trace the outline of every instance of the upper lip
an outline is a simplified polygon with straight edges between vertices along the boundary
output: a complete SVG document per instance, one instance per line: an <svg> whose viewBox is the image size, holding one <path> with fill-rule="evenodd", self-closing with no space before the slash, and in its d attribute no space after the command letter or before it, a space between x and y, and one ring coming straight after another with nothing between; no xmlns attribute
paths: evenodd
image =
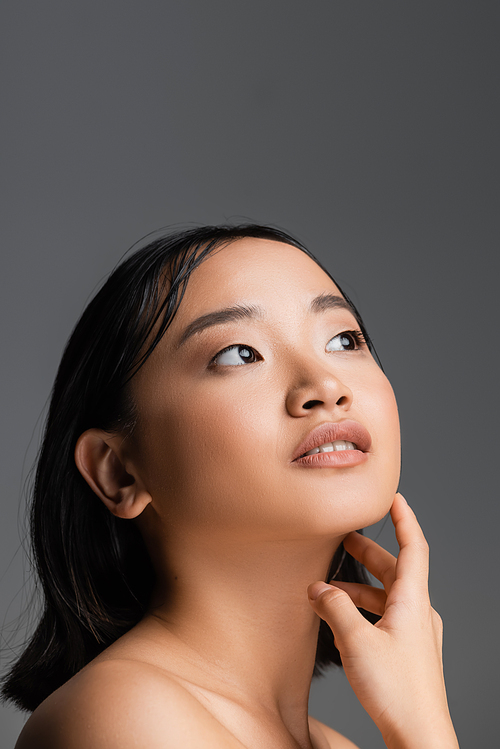
<svg viewBox="0 0 500 749"><path fill-rule="evenodd" d="M367 452L371 445L371 438L369 433L366 428L359 423L353 420L345 420L338 422L332 422L320 424L312 430L298 446L294 452L292 459L294 461L309 451L323 444L339 440L345 440L354 443L359 450L363 452Z"/></svg>

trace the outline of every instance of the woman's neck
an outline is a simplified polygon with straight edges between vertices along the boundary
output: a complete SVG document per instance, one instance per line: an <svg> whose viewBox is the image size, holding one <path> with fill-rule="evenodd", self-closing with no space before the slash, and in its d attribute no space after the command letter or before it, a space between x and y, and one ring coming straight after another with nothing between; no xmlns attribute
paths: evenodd
<svg viewBox="0 0 500 749"><path fill-rule="evenodd" d="M155 637L159 644L164 637L170 656L175 652L175 661L187 679L197 679L201 686L249 706L279 715L285 723L301 714L306 720L309 690L315 659L319 621L308 602L306 590L310 583L325 577L340 539L251 543L221 543L219 538L211 542L187 544L175 551L175 570L170 571L168 601L166 593L167 585L159 585L150 619L161 625Z"/></svg>

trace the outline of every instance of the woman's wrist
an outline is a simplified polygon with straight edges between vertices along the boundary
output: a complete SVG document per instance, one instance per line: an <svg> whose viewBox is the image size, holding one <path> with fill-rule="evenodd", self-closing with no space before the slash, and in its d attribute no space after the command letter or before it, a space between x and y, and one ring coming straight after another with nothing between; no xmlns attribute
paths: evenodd
<svg viewBox="0 0 500 749"><path fill-rule="evenodd" d="M405 725L392 726L390 730L381 731L385 743L388 749L459 749L458 740L449 713L447 713L433 718L426 713L419 717L417 712Z"/></svg>

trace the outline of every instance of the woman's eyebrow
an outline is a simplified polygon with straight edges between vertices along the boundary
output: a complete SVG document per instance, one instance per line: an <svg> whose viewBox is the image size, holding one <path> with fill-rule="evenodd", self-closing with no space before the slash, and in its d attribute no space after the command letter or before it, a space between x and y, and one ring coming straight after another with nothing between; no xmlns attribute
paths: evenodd
<svg viewBox="0 0 500 749"><path fill-rule="evenodd" d="M314 298L310 305L311 312L321 312L333 309L345 309L354 315L352 307L342 296L329 293L323 293Z"/></svg>
<svg viewBox="0 0 500 749"><path fill-rule="evenodd" d="M261 309L256 306L235 305L200 316L187 325L179 339L176 348L181 346L192 336L210 327L225 324L243 319L254 318L260 317L262 313Z"/></svg>
<svg viewBox="0 0 500 749"><path fill-rule="evenodd" d="M221 325L243 319L257 318L262 316L262 309L256 306L236 305L200 316L187 325L180 337L178 342L175 348L180 348L190 337L212 326ZM349 311L352 315L353 311L349 303L341 296L329 293L323 293L314 298L310 304L310 311L318 313L332 309L344 309Z"/></svg>

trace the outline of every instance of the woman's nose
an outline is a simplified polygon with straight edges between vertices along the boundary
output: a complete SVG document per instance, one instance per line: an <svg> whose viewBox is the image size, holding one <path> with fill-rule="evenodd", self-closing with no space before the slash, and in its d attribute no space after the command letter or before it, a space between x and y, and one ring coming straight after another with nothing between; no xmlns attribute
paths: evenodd
<svg viewBox="0 0 500 749"><path fill-rule="evenodd" d="M295 417L305 416L313 409L322 409L330 413L338 409L349 410L353 400L353 394L348 386L330 372L322 372L301 381L290 388L286 401L286 407L289 414Z"/></svg>

